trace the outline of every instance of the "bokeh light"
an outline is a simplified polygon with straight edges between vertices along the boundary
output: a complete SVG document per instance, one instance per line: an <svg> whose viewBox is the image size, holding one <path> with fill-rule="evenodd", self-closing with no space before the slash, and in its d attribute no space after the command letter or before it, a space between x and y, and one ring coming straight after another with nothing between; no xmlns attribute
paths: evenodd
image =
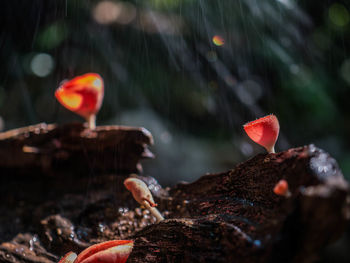
<svg viewBox="0 0 350 263"><path fill-rule="evenodd" d="M224 38L220 37L222 36L216 35L212 38L213 43L217 46L222 46L226 43L225 42Z"/></svg>
<svg viewBox="0 0 350 263"><path fill-rule="evenodd" d="M39 53L32 58L30 65L31 70L36 76L41 77L45 77L49 75L52 71L54 68L54 63L53 59L50 55L43 53Z"/></svg>
<svg viewBox="0 0 350 263"><path fill-rule="evenodd" d="M99 2L93 10L93 16L96 22L100 24L106 24L117 23L125 25L131 23L135 19L136 15L136 10L135 6L131 3L127 2L117 2L107 1Z"/></svg>
<svg viewBox="0 0 350 263"><path fill-rule="evenodd" d="M333 3L329 9L329 18L331 22L335 25L339 27L343 27L347 26L350 20L350 16L348 11L344 5L337 3Z"/></svg>
<svg viewBox="0 0 350 263"><path fill-rule="evenodd" d="M120 12L120 11L115 3L111 1L101 1L103 2L99 2L93 11L93 14L94 18L98 23L103 24L109 24L115 21L118 16Z"/></svg>
<svg viewBox="0 0 350 263"><path fill-rule="evenodd" d="M38 46L45 49L51 49L55 48L61 44L68 36L68 29L66 25L63 21L58 21L48 26L40 31L36 40L35 41Z"/></svg>

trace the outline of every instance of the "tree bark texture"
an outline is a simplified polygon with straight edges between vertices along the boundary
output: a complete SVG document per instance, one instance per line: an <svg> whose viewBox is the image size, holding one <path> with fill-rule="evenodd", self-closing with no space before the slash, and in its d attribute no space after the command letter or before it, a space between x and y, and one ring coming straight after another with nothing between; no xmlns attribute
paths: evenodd
<svg viewBox="0 0 350 263"><path fill-rule="evenodd" d="M92 171L101 173L110 172L118 174L127 174L133 172L138 172L142 169L139 160L142 158L153 158L153 154L148 150L148 146L153 144L153 139L149 131L143 128L137 128L118 126L101 126L93 130L88 129L79 123L69 124L61 126L44 124L40 124L8 131L4 133L0 134L0 166L2 170L8 169L12 173L18 174L39 173L47 175L52 175L61 172L83 175Z"/></svg>
<svg viewBox="0 0 350 263"><path fill-rule="evenodd" d="M107 126L100 127L95 131L90 131L81 125L68 125L62 126L38 125L0 134L0 145L1 197L3 201L0 210L0 262L57 262L59 258L69 251L78 253L91 244L113 239L131 239L136 242L127 262L315 262L319 251L342 234L350 218L350 205L349 188L335 160L326 153L312 145L292 149L274 154L260 154L226 172L204 175L194 183L181 183L172 188L162 188L153 177L139 176L148 186L166 219L157 224L152 216L138 205L123 185L123 180L131 173L138 172L140 158L153 156L146 146L152 143L152 136L143 129ZM273 188L281 178L288 182L291 194L288 198L274 194Z"/></svg>

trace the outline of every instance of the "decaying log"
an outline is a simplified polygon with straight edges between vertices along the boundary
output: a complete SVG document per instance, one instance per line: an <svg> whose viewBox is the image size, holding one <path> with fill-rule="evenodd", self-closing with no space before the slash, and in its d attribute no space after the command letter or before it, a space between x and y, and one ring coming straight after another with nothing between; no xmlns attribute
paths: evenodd
<svg viewBox="0 0 350 263"><path fill-rule="evenodd" d="M2 173L19 174L29 174L34 172L44 174L54 175L60 172L75 174L75 176L88 174L92 172L110 172L120 174L125 174L141 171L141 166L139 162L141 158L152 158L153 154L148 150L148 146L153 144L153 139L150 133L144 128L138 128L118 126L100 126L92 131L79 123L69 124L61 126L43 123L31 126L8 131L0 134L0 168Z"/></svg>
<svg viewBox="0 0 350 263"><path fill-rule="evenodd" d="M10 170L27 176L11 182L2 180L0 187L0 196L4 201L0 207L0 262L55 262L68 251L79 252L91 244L113 239L134 239L135 246L127 262L312 262L317 258L318 252L342 233L350 216L350 206L349 187L337 165L336 161L326 153L312 145L293 149L275 154L260 154L226 172L206 175L195 182L179 184L172 188L163 189L153 177L141 177L152 191L159 209L167 219L157 225L146 210L142 210L122 184L127 174L136 171L138 161L152 140L149 134L138 129L122 128L98 128L96 137L81 126L68 125L61 127L44 127L45 132L32 128L18 131L18 135L2 136L0 143L0 155L9 160L10 165L0 159L0 169L3 173ZM82 144L92 163L103 163L100 156L108 160L105 166L94 166L96 176L71 176L71 169L81 175L87 160L83 155ZM289 198L274 195L272 189L281 178L289 183L291 194ZM115 153L115 147L122 154L135 158L124 166L120 163L115 167L110 163ZM20 155L19 160L10 160L5 155L6 149ZM41 170L41 177L32 173ZM126 156L119 156L117 160L125 160ZM44 166L45 158L51 160ZM61 160L61 155L70 156ZM95 140L103 140L106 145ZM59 167L62 162L67 166Z"/></svg>
<svg viewBox="0 0 350 263"><path fill-rule="evenodd" d="M326 153L312 145L298 148L275 154L259 155L239 165L234 169L225 173L205 175L196 182L189 184L181 184L170 190L168 198L161 198L162 207L170 211L172 219L165 220L158 225L152 225L135 234L136 243L129 262L313 262L317 257L317 252L343 232L350 214L349 201L349 187L342 175L334 159ZM281 178L288 181L292 195L290 198L281 197L274 194L272 190L274 186Z"/></svg>

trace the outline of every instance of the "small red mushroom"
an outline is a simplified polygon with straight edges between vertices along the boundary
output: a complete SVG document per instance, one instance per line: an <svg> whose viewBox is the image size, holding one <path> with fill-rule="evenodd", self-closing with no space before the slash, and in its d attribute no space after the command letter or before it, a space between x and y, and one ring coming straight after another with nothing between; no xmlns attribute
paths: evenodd
<svg viewBox="0 0 350 263"><path fill-rule="evenodd" d="M98 74L94 73L88 73L81 76L76 77L68 81L64 81L56 91L55 96L60 103L65 107L70 110L86 119L89 125L89 129L94 129L96 120L96 114L99 110L102 104L104 93L104 85L102 77Z"/></svg>
<svg viewBox="0 0 350 263"><path fill-rule="evenodd" d="M124 182L125 187L131 192L135 200L140 204L144 206L150 211L152 215L156 217L157 222L164 220L164 218L156 208L155 208L157 205L154 201L151 193L147 186L142 180L135 178L127 178Z"/></svg>
<svg viewBox="0 0 350 263"><path fill-rule="evenodd" d="M277 195L281 196L290 197L291 194L289 190L288 182L286 180L282 179L274 186L273 192Z"/></svg>
<svg viewBox="0 0 350 263"><path fill-rule="evenodd" d="M253 141L262 146L266 149L268 153L275 153L274 147L278 137L279 133L279 129L280 129L278 120L275 115L272 114L247 123L243 127L247 134Z"/></svg>
<svg viewBox="0 0 350 263"><path fill-rule="evenodd" d="M93 245L82 251L78 256L74 253L70 252L63 257L58 263L125 263L129 256L133 248L133 240L113 240Z"/></svg>

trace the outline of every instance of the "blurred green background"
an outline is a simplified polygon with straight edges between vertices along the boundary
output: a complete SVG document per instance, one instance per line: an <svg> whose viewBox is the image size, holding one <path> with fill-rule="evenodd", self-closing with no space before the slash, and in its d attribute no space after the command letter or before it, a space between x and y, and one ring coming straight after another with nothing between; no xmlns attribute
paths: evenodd
<svg viewBox="0 0 350 263"><path fill-rule="evenodd" d="M89 1L85 0L25 1L14 0L2 2L0 12L0 103L1 129L6 130L39 122L60 123L83 120L62 107L55 99L53 94L61 81L88 72L96 72L102 75L105 81L105 99L98 117L98 125L114 124L143 126L150 130L156 139L152 150L157 156L155 160L144 162L145 173L159 179L162 184L169 185L181 180L191 181L207 172L218 172L232 167L237 163L263 151L261 147L253 144L243 132L242 125L246 122L270 113L276 114L280 120L281 132L276 151L312 143L324 149L336 158L348 180L350 173L350 109L348 100L350 96L350 3L346 1L332 1L254 0L229 1L177 0Z"/></svg>

